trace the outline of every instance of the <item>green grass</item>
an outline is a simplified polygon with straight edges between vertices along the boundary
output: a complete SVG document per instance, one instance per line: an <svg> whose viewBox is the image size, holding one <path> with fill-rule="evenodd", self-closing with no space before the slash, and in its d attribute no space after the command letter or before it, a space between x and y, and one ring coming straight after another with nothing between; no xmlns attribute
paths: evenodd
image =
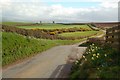
<svg viewBox="0 0 120 80"><path fill-rule="evenodd" d="M41 24L43 25L35 26L17 26L18 28L31 29L37 29L35 28L42 29L57 29L68 28L72 28L76 27L77 28L81 28L90 29L91 31L91 28L89 26L85 25L69 25L55 24Z"/></svg>
<svg viewBox="0 0 120 80"><path fill-rule="evenodd" d="M100 31L86 31L82 32L71 32L59 34L60 36L69 37L77 37L90 36L95 34L99 32Z"/></svg>
<svg viewBox="0 0 120 80"><path fill-rule="evenodd" d="M83 39L81 40L54 40L40 39L30 38L14 33L3 32L2 35L2 60L3 66L10 64L18 60L20 60L33 55L39 53L48 49L54 46L60 45L64 45L77 43L81 41L83 41Z"/></svg>

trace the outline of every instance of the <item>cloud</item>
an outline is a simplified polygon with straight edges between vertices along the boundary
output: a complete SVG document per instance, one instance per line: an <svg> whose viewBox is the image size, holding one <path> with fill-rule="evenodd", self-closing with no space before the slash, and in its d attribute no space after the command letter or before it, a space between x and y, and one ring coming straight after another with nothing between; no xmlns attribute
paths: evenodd
<svg viewBox="0 0 120 80"><path fill-rule="evenodd" d="M103 2L99 5L102 7L107 8L117 8L118 7L118 3L116 2Z"/></svg>
<svg viewBox="0 0 120 80"><path fill-rule="evenodd" d="M106 0L104 3L103 0L92 0L93 2L98 1L100 1L100 5L99 3L98 7L92 7L80 8L68 7L63 6L60 4L47 5L47 2L40 1L36 0L37 1L29 0L32 2L25 2L22 0L22 2L19 2L19 0L7 0L4 2L3 0L2 5L2 17L4 21L8 20L9 21L31 21L36 22L41 20L42 21L46 22L50 22L54 20L57 22L91 22L108 21L117 21L118 19L118 13L117 0L115 0L117 2L112 2L113 0ZM84 1L88 1L90 0L86 0ZM61 1L63 0L58 0Z"/></svg>
<svg viewBox="0 0 120 80"><path fill-rule="evenodd" d="M73 0L75 1L71 0L35 0L37 2L119 2L119 0ZM31 1L32 0L30 0L30 1ZM34 0L33 0L33 1L34 1Z"/></svg>

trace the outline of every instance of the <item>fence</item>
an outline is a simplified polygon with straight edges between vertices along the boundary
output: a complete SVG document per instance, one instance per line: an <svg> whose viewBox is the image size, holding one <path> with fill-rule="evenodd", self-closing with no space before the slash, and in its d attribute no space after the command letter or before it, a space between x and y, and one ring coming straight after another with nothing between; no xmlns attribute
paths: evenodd
<svg viewBox="0 0 120 80"><path fill-rule="evenodd" d="M106 43L108 43L114 48L115 48L120 51L120 26L119 25L112 28L106 30Z"/></svg>

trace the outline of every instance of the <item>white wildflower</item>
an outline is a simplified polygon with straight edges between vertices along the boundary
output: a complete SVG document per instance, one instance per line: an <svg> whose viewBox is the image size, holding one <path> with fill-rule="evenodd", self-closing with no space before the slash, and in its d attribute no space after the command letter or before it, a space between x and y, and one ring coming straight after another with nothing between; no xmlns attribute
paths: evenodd
<svg viewBox="0 0 120 80"><path fill-rule="evenodd" d="M84 58L85 58L84 54L83 57Z"/></svg>
<svg viewBox="0 0 120 80"><path fill-rule="evenodd" d="M94 57L92 57L92 60L94 60Z"/></svg>
<svg viewBox="0 0 120 80"><path fill-rule="evenodd" d="M96 54L99 56L99 53Z"/></svg>
<svg viewBox="0 0 120 80"><path fill-rule="evenodd" d="M87 61L86 57L85 60L86 61Z"/></svg>
<svg viewBox="0 0 120 80"><path fill-rule="evenodd" d="M106 57L107 55L108 54L103 55Z"/></svg>
<svg viewBox="0 0 120 80"><path fill-rule="evenodd" d="M93 54L93 56L96 56L96 54Z"/></svg>
<svg viewBox="0 0 120 80"><path fill-rule="evenodd" d="M96 56L97 58L99 57L97 56Z"/></svg>
<svg viewBox="0 0 120 80"><path fill-rule="evenodd" d="M79 62L76 60L75 63L76 64Z"/></svg>
<svg viewBox="0 0 120 80"><path fill-rule="evenodd" d="M88 54L88 52L85 53Z"/></svg>

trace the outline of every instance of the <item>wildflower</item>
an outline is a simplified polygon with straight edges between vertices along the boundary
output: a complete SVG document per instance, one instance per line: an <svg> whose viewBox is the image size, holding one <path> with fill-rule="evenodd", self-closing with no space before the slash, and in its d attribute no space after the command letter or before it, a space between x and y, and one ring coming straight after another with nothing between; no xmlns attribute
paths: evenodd
<svg viewBox="0 0 120 80"><path fill-rule="evenodd" d="M99 57L97 56L96 56L97 58Z"/></svg>
<svg viewBox="0 0 120 80"><path fill-rule="evenodd" d="M96 48L97 50L97 45Z"/></svg>
<svg viewBox="0 0 120 80"><path fill-rule="evenodd" d="M75 63L76 64L79 62L76 60Z"/></svg>
<svg viewBox="0 0 120 80"><path fill-rule="evenodd" d="M94 57L92 57L92 60L94 60Z"/></svg>
<svg viewBox="0 0 120 80"><path fill-rule="evenodd" d="M96 56L96 54L93 54L93 56Z"/></svg>
<svg viewBox="0 0 120 80"><path fill-rule="evenodd" d="M92 45L94 45L93 43Z"/></svg>
<svg viewBox="0 0 120 80"><path fill-rule="evenodd" d="M89 49L88 51L90 52L92 50Z"/></svg>
<svg viewBox="0 0 120 80"><path fill-rule="evenodd" d="M99 53L96 54L99 56Z"/></svg>
<svg viewBox="0 0 120 80"><path fill-rule="evenodd" d="M82 64L79 65L82 66Z"/></svg>
<svg viewBox="0 0 120 80"><path fill-rule="evenodd" d="M83 57L84 58L85 58L84 54Z"/></svg>
<svg viewBox="0 0 120 80"><path fill-rule="evenodd" d="M92 53L94 50L95 49L92 49Z"/></svg>
<svg viewBox="0 0 120 80"><path fill-rule="evenodd" d="M85 60L86 61L87 61L86 57Z"/></svg>
<svg viewBox="0 0 120 80"><path fill-rule="evenodd" d="M103 55L106 57L107 55L108 54Z"/></svg>
<svg viewBox="0 0 120 80"><path fill-rule="evenodd" d="M85 53L88 54L88 52Z"/></svg>

